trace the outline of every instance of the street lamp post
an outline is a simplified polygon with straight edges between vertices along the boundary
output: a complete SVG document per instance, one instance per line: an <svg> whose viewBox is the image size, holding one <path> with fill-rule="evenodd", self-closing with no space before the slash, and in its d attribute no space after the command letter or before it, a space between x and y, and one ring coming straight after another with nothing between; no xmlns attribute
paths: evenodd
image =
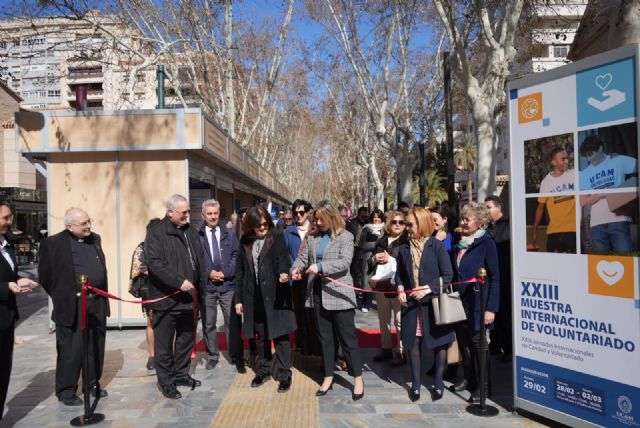
<svg viewBox="0 0 640 428"><path fill-rule="evenodd" d="M446 129L447 155L447 185L449 205L452 211L453 216L459 218L459 209L455 189L455 176L454 153L452 115L451 74L449 60L449 52L442 52L443 70L444 92L445 123Z"/></svg>

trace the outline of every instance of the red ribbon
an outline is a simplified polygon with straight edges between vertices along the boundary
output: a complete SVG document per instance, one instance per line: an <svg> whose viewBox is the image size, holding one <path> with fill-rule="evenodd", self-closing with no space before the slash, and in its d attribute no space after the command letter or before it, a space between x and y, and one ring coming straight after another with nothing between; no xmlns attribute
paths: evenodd
<svg viewBox="0 0 640 428"><path fill-rule="evenodd" d="M439 289L441 285L435 285L419 287L404 291L382 291L366 289L355 287L334 279L328 276L321 273L315 274L327 279L332 282L340 286L362 292L372 293L379 294L397 294L407 292L411 292L429 289ZM458 285L466 285L479 282L483 285L484 279L480 278L472 278L465 281L451 283L443 286L445 288L449 286Z"/></svg>
<svg viewBox="0 0 640 428"><path fill-rule="evenodd" d="M159 298L144 300L127 300L103 290L93 287L88 283L81 285L81 328L83 331L86 327L87 305L87 289L101 296L112 299L128 303L139 304L146 304L158 302L183 292L182 290L178 290L168 295ZM197 290L195 286L193 289L193 304L194 321L197 326L198 305L197 307ZM196 356L196 343L194 338L194 343L191 356L192 361Z"/></svg>

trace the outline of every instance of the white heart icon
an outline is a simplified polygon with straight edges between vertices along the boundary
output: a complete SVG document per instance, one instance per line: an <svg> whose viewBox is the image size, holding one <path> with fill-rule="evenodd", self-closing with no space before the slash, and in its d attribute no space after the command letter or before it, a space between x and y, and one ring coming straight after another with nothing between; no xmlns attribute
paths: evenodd
<svg viewBox="0 0 640 428"><path fill-rule="evenodd" d="M601 279L610 286L612 286L616 283L623 277L624 273L624 268L623 264L617 261L610 262L602 260L597 263L596 270Z"/></svg>
<svg viewBox="0 0 640 428"><path fill-rule="evenodd" d="M613 79L612 75L609 73L607 73L602 75L598 75L595 80L595 85L603 91L605 91L611 83Z"/></svg>

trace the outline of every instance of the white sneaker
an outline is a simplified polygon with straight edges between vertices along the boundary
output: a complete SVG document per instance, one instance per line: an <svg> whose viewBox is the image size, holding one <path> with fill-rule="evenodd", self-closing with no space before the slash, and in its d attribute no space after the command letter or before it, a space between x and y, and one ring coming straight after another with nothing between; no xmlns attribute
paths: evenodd
<svg viewBox="0 0 640 428"><path fill-rule="evenodd" d="M361 312L364 313L368 313L369 311L369 309L365 307L363 307L362 309L361 307Z"/></svg>

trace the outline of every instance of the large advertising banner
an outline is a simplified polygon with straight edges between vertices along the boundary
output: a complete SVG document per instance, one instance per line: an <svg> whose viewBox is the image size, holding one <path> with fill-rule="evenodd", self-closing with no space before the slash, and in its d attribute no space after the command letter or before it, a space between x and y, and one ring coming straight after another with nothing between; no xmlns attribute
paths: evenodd
<svg viewBox="0 0 640 428"><path fill-rule="evenodd" d="M638 47L634 45L602 54L553 70L510 82L509 88L513 302L515 341L514 377L516 406L574 426L640 427L640 242L638 168Z"/></svg>

